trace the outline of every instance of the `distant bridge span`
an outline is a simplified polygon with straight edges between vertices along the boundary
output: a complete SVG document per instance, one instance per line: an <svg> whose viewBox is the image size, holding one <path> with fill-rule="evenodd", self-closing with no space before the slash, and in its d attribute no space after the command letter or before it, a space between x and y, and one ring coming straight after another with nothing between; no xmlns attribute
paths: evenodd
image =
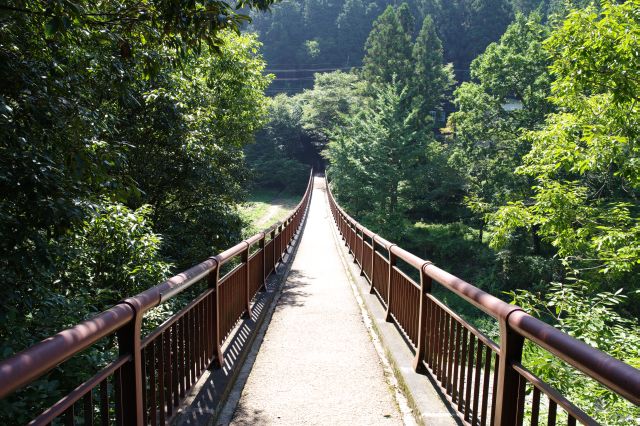
<svg viewBox="0 0 640 426"><path fill-rule="evenodd" d="M532 317L517 306L510 305L389 242L358 223L339 207L321 177L315 181L312 174L303 198L285 221L269 228L153 288L125 300L89 320L61 332L0 363L0 398L8 397L65 361L102 339L113 335L119 344L116 359L43 413L34 413L32 424L119 424L134 425L175 423L176 416L191 400L190 392L201 388L204 376L220 373L232 377L241 366L235 361L243 350L240 342L253 340L270 291L277 305L277 288L265 292L278 267L292 261L290 251L299 243L317 249L306 248L308 271L293 268L298 277L289 276L285 290L305 291L290 285L309 286L306 305L323 298L346 297L337 285L348 286L346 267L323 270L324 257L337 246L326 246L334 231L340 236L370 291L382 306L386 321L395 324L413 358L411 369L432 379L452 417L442 421L476 425L521 425L525 417L535 426L543 416L546 424L598 424L559 392L538 378L522 364L523 345L528 339L636 405L640 405L640 371L593 348ZM450 309L430 292L434 281L498 321L499 338L494 341ZM145 313L195 284L206 281L206 289L178 313L145 336L141 335ZM377 401L363 399L356 385L345 403L340 418L314 418L314 422L372 423L357 404L381 404L367 407L370 412L382 412L388 402L381 393ZM359 368L371 382L371 393L383 377L377 367L360 361L370 356L369 347L351 357L348 346L335 348L351 371ZM241 397L238 409L262 407L263 418L254 418L236 412L237 422L288 422L269 411L278 397L255 404L250 391ZM287 355L300 356L315 342L308 335L310 328L299 328L300 341L282 340ZM329 372L318 369L288 384L303 383L304 400L311 406L319 403L313 391L316 379ZM312 324L317 335L342 326L351 327L337 311ZM228 390L213 389L210 412L217 415L219 407L213 406L228 397ZM309 213L314 227L331 218L333 225L322 232L303 231ZM303 421L305 414L302 407L289 422ZM276 365L281 356L270 359L273 370L288 365ZM362 337L354 331L352 340L362 347ZM402 420L400 415L389 413L390 419ZM356 374L350 382L366 380ZM260 372L260 356L253 367ZM289 333L286 322L279 325ZM346 373L335 370L336 378ZM247 386L254 386L250 375ZM330 287L335 295L326 293Z"/></svg>

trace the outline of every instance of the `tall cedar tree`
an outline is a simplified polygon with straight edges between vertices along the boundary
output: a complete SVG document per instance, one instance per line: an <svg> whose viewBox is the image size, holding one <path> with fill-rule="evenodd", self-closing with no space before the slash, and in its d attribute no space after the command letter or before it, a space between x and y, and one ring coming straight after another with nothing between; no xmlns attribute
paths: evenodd
<svg viewBox="0 0 640 426"><path fill-rule="evenodd" d="M357 215L384 235L397 240L401 236L406 209L412 203L407 198L416 176L421 176L428 173L425 159L430 139L425 133L415 129L410 123L410 117L403 105L407 90L391 84L373 85L376 94L371 106L364 106L356 115L347 118L345 125L337 130L328 147L327 154L330 161L333 183L343 202Z"/></svg>
<svg viewBox="0 0 640 426"><path fill-rule="evenodd" d="M422 126L432 126L435 113L441 110L445 95L454 83L452 66L443 64L443 51L442 44L436 33L434 22L428 15L424 20L423 24L412 50L412 55L415 71L410 82L409 91L417 125Z"/></svg>
<svg viewBox="0 0 640 426"><path fill-rule="evenodd" d="M388 6L386 10L376 19L365 45L366 54L363 60L363 78L371 83L390 83L394 81L403 85L407 83L412 72L411 55L411 34L405 31L397 12L392 6ZM406 25L406 16L403 11L402 15Z"/></svg>

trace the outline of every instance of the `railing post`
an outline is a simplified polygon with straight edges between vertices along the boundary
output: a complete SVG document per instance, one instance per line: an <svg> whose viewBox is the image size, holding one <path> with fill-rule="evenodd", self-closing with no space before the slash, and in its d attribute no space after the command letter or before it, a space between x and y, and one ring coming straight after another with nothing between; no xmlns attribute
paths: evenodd
<svg viewBox="0 0 640 426"><path fill-rule="evenodd" d="M360 276L364 276L364 259L365 253L364 249L365 243L365 237L364 226L361 230L361 237L360 263Z"/></svg>
<svg viewBox="0 0 640 426"><path fill-rule="evenodd" d="M242 316L245 318L251 318L251 305L250 276L249 258L250 248L250 244L246 241L244 241L247 246L243 252L241 256L241 260L245 265L245 272L244 277L245 283L244 287L245 297L245 314Z"/></svg>
<svg viewBox="0 0 640 426"><path fill-rule="evenodd" d="M397 257L392 253L392 249L396 244L391 244L388 248L389 265L388 269L387 292L387 308L385 317L385 321L390 322L392 321L391 313L392 301L392 279L393 269L396 264Z"/></svg>
<svg viewBox="0 0 640 426"><path fill-rule="evenodd" d="M432 285L432 279L426 273L425 268L432 263L430 262L426 262L421 266L420 287L420 295L419 308L417 346L415 357L413 363L414 371L418 372L424 369L423 361L425 352L427 321L427 311L426 300L427 294L431 293Z"/></svg>
<svg viewBox="0 0 640 426"><path fill-rule="evenodd" d="M215 357L212 361L213 367L221 368L224 363L224 358L220 342L220 326L221 322L220 301L218 283L219 279L220 265L216 258L211 258L216 261L215 271L210 272L208 275L208 287L214 290L214 304L210 320L213 326L212 328L213 334L212 338L215 351Z"/></svg>
<svg viewBox="0 0 640 426"><path fill-rule="evenodd" d="M358 263L357 254L355 247L357 243L358 231L358 227L357 223L354 223L354 234L353 249L352 251L354 258L353 262L357 264Z"/></svg>
<svg viewBox="0 0 640 426"><path fill-rule="evenodd" d="M278 261L282 260L283 256L283 248L284 228L283 223L280 223L278 227L278 237L279 235L278 243L279 241L278 248L278 258L277 256Z"/></svg>
<svg viewBox="0 0 640 426"><path fill-rule="evenodd" d="M277 257L276 252L276 242L275 238L276 232L276 228L273 228L270 234L271 241L272 247L273 273L277 273L276 268L276 261Z"/></svg>
<svg viewBox="0 0 640 426"><path fill-rule="evenodd" d="M141 311L139 303L132 299L128 299L122 302L128 305L134 310L134 318L117 332L118 347L120 356L125 356L130 355L132 359L121 367L120 382L121 402L121 417L124 425L143 425L143 397L142 376L141 344L141 324L143 315Z"/></svg>
<svg viewBox="0 0 640 426"><path fill-rule="evenodd" d="M515 308L507 313L504 317L499 319L500 335L500 356L498 370L498 379L496 400L495 421L494 426L507 426L517 424L518 400L523 396L519 394L519 386L520 376L512 367L513 362L521 362L524 342L524 337L516 333L509 327L508 318L513 312L522 309Z"/></svg>
<svg viewBox="0 0 640 426"><path fill-rule="evenodd" d="M289 253L289 248L291 229L291 219L286 219L284 227L285 231L285 240L283 253Z"/></svg>
<svg viewBox="0 0 640 426"><path fill-rule="evenodd" d="M262 237L259 241L259 246L260 254L262 261L262 284L260 288L260 291L266 291L266 279L267 275L266 272L266 252L265 248L266 234L262 233Z"/></svg>
<svg viewBox="0 0 640 426"><path fill-rule="evenodd" d="M370 289L369 293L374 295L375 291L374 281L375 279L375 267L376 245L376 238L377 234L372 235L372 247L371 266Z"/></svg>

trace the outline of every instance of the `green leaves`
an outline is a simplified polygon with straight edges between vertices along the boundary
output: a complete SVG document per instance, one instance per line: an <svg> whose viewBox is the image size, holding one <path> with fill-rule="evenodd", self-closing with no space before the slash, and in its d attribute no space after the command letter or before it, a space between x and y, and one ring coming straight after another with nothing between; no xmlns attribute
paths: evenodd
<svg viewBox="0 0 640 426"><path fill-rule="evenodd" d="M572 336L637 368L640 355L640 326L636 319L625 319L618 311L627 298L628 290L620 288L613 292L594 291L594 286L580 280L568 279L568 283L551 283L550 288L542 294L523 290L509 293L515 303ZM596 382L587 378L554 356L532 344L526 344L524 354L524 365L546 382L562 392L567 398L594 418L604 424L624 424L640 415L640 409Z"/></svg>
<svg viewBox="0 0 640 426"><path fill-rule="evenodd" d="M596 270L611 277L638 273L639 220L637 208L640 170L638 143L640 115L637 105L638 82L634 76L640 75L640 62L633 59L640 48L640 20L637 13L639 5L638 0L630 0L623 4L605 2L600 13L592 8L572 12L544 44L554 59L551 69L555 77L552 101L562 112L548 115L544 127L524 135L533 144L518 172L536 180L532 201L526 206L526 225L540 224L540 234L555 246L559 254L574 271L583 271L586 275ZM502 222L497 228L515 229ZM592 278L599 281L601 276Z"/></svg>
<svg viewBox="0 0 640 426"><path fill-rule="evenodd" d="M401 85L406 85L412 71L411 55L412 43L412 32L406 30L403 26L398 13L392 6L388 6L384 12L374 21L373 26L365 45L366 54L363 60L363 78L370 83L391 83L395 81ZM405 7L404 14L409 13Z"/></svg>
<svg viewBox="0 0 640 426"><path fill-rule="evenodd" d="M230 30L216 30L217 54L204 43L188 45L204 35L188 33L188 41L179 32L207 25L207 11L200 7L192 18L183 14L197 2L143 2L133 7L133 3L102 2L77 5L62 0L56 2L22 1L27 11L2 14L0 53L0 193L0 270L7 284L0 289L0 352L9 355L80 321L123 298L160 282L174 268L187 268L240 238L242 223L234 207L243 198L247 176L242 150L263 123L267 105L264 90L268 84L255 36L239 36ZM0 408L0 423L25 423L112 359L113 342L102 342L71 362L74 368L52 373L60 385L45 398L31 398L21 393ZM164 20L166 8L179 8L176 22ZM156 312L159 321L165 312Z"/></svg>

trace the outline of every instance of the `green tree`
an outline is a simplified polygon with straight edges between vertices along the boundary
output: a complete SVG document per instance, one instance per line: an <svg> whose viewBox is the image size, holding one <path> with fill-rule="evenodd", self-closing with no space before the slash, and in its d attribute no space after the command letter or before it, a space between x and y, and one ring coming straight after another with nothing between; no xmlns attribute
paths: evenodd
<svg viewBox="0 0 640 426"><path fill-rule="evenodd" d="M264 43L264 55L270 64L291 68L301 61L305 61L304 44L309 34L305 29L304 13L300 3L295 1L284 0L273 6L271 14L254 14L251 28L257 32Z"/></svg>
<svg viewBox="0 0 640 426"><path fill-rule="evenodd" d="M268 82L255 38L239 36L218 27L211 45L205 39L217 24L181 40L177 26L194 24L162 21L167 15L146 10L159 21L146 22L146 16L122 16L114 2L84 5L76 12L70 2L53 5L27 0L16 10L3 7L0 17L0 159L0 270L7 284L0 289L0 353L4 357L77 322L135 292L158 283L166 274L170 262L180 267L202 259L238 237L242 226L234 207L242 195L245 174L242 149L261 122L267 108L263 92ZM91 349L65 367L69 380L59 381L60 371L34 386L54 399L110 359L113 342ZM31 415L46 402L18 396L1 415L3 423L14 423ZM158 6L157 1L140 6L141 10ZM134 13L127 3L122 10ZM180 7L199 7L199 2Z"/></svg>
<svg viewBox="0 0 640 426"><path fill-rule="evenodd" d="M398 85L376 85L377 93L370 106L366 106L350 117L345 117L345 125L337 129L328 146L326 155L330 162L330 177L341 202L366 223L374 226L377 231L390 238L398 239L403 232L405 216L408 202L406 196L416 176L420 176L426 164L424 160L427 153L429 138L424 132L416 131L410 124L411 118L402 104L405 94Z"/></svg>
<svg viewBox="0 0 640 426"><path fill-rule="evenodd" d="M36 24L41 35L51 40L62 39L80 41L84 33L100 32L101 36L117 42L120 56L127 58L136 57L148 61L149 71L158 65L154 58L144 55L144 46L162 45L171 46L179 53L183 54L190 50L199 51L203 43L216 50L224 42L219 33L227 29L236 31L249 19L248 15L238 12L241 8L266 11L275 0L242 0L236 8L223 1L214 3L200 1L176 2L153 0L144 3L108 1L98 3L90 2L58 2L54 4L43 0L25 0L13 5L4 5L0 7L4 15L3 19L26 19Z"/></svg>
<svg viewBox="0 0 640 426"><path fill-rule="evenodd" d="M443 54L442 45L436 33L434 23L429 15L424 19L421 29L413 46L412 57L415 68L409 87L409 91L413 108L416 115L417 125L429 128L433 127L435 115L442 110L442 106L446 95L454 83L452 67L443 65Z"/></svg>
<svg viewBox="0 0 640 426"><path fill-rule="evenodd" d="M305 187L308 168L303 162L310 163L311 138L303 128L302 123L303 108L300 96L291 97L281 94L273 98L270 103L267 124L256 134L256 143L246 146L245 151L248 164L252 171L254 185L261 188L267 188L279 190L297 190Z"/></svg>
<svg viewBox="0 0 640 426"><path fill-rule="evenodd" d="M640 19L637 12L640 4L637 0L631 0L621 4L605 1L600 11L593 8L573 11L544 44L553 60L551 70L554 76L552 100L559 111L548 116L543 128L525 134L532 147L517 172L536 181L531 197L518 200L500 209L492 218L496 227L494 242L501 245L518 228L537 229L542 238L553 245L573 274L599 288L612 289L623 283L637 283L640 260L640 220L638 214L638 193L640 189L639 130L640 113L638 107L640 63L637 59L640 36Z"/></svg>
<svg viewBox="0 0 640 426"><path fill-rule="evenodd" d="M375 2L367 3L362 0L346 0L339 15L336 20L337 34L340 44L341 50L344 52L343 59L346 66L361 64L362 58L364 54L364 47L367 37L371 30L373 20L379 13L379 7Z"/></svg>
<svg viewBox="0 0 640 426"><path fill-rule="evenodd" d="M312 138L317 150L321 151L327 143L330 135L335 127L342 125L344 116L360 107L361 103L365 101L363 83L356 74L337 71L329 73L315 73L314 87L300 95L303 107L302 125Z"/></svg>
<svg viewBox="0 0 640 426"><path fill-rule="evenodd" d="M636 368L640 368L640 325L637 318L625 318L619 313L620 306L627 303L628 295L621 289L614 292L595 292L588 283L578 281L567 283L552 283L544 293L536 293L524 290L510 293L515 303L522 307L527 311L551 323L562 331ZM586 376L538 346L527 342L524 349L523 364L547 383L557 389L573 403L602 424L624 424L633 423L640 415L640 408Z"/></svg>
<svg viewBox="0 0 640 426"><path fill-rule="evenodd" d="M396 13L399 21L403 31L409 35L410 39L413 39L416 29L416 20L407 2L404 2L397 8Z"/></svg>
<svg viewBox="0 0 640 426"><path fill-rule="evenodd" d="M388 6L385 10L374 22L373 27L367 39L365 46L365 54L362 73L363 77L367 82L376 83L394 83L402 85L406 84L413 69L411 61L412 38L411 33L406 31L396 11L392 6ZM407 9L403 7L403 15L405 22Z"/></svg>
<svg viewBox="0 0 640 426"><path fill-rule="evenodd" d="M433 19L439 36L443 43L445 61L453 63L457 71L458 80L467 80L466 70L473 59L486 48L488 44L499 39L512 19L511 8L507 0L480 0L476 1L458 0L426 0L420 4L423 16L430 15Z"/></svg>
<svg viewBox="0 0 640 426"><path fill-rule="evenodd" d="M182 70L162 69L162 80L156 79L162 88L150 88L141 94L141 102L129 109L121 133L131 145L127 150L123 173L135 180L138 193L127 198L127 203L135 207L149 203L153 208L153 217L157 230L165 237L164 254L173 260L179 268L185 268L236 240L240 237L241 223L234 211L234 206L242 200L247 181L243 159L243 147L253 141L253 133L263 125L267 110L267 101L263 93L270 79L262 75L264 64L261 58L254 55L259 45L254 36L241 36L231 33L222 34L223 43L221 55L214 55L205 48L200 56L185 59Z"/></svg>
<svg viewBox="0 0 640 426"><path fill-rule="evenodd" d="M450 124L454 132L455 151L450 161L466 173L467 198L465 203L473 213L473 223L481 228L480 240L487 215L514 198L528 196L531 183L526 177L514 175L514 171L522 162L522 158L528 151L531 145L519 138L524 130L533 130L542 123L546 114L552 110L547 98L550 93L550 78L547 69L549 62L541 44L550 32L541 22L541 15L533 14L528 17L519 14L498 42L490 44L484 53L473 61L470 72L476 82L465 82L455 92L455 102L459 110L450 116Z"/></svg>

